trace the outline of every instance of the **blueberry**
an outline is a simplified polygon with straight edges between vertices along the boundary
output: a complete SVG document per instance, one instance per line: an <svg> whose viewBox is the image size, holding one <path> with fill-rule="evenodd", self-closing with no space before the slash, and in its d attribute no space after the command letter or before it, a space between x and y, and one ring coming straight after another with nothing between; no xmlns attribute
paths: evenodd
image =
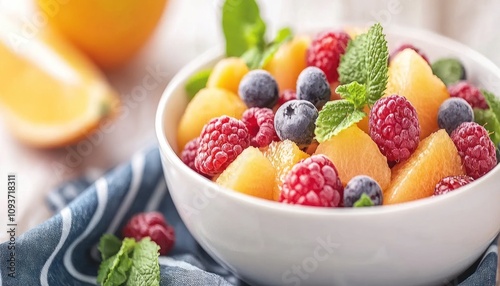
<svg viewBox="0 0 500 286"><path fill-rule="evenodd" d="M344 190L344 207L357 207L378 205L382 205L383 200L382 191L380 185L374 180L370 176L360 175L354 177L349 181Z"/></svg>
<svg viewBox="0 0 500 286"><path fill-rule="evenodd" d="M283 104L276 112L274 122L275 129L280 140L290 140L296 143L299 147L303 147L311 143L314 137L315 123L318 116L318 111L314 105L308 101L304 100L292 100Z"/></svg>
<svg viewBox="0 0 500 286"><path fill-rule="evenodd" d="M461 123L466 122L472 122L474 119L474 115L472 107L464 99L456 97L454 97L446 100L442 103L439 109L438 114L438 122L439 128L444 128L448 134L451 134Z"/></svg>
<svg viewBox="0 0 500 286"><path fill-rule="evenodd" d="M466 80L466 72L464 67L462 63L458 59L454 58L443 58L438 60L432 64L432 69L433 73L443 81L446 85L450 85L455 83L461 80Z"/></svg>
<svg viewBox="0 0 500 286"><path fill-rule="evenodd" d="M262 70L253 70L246 74L240 82L238 91L240 96L245 103L249 108L254 107L263 107L272 108L277 102L279 98L278 85L276 81L269 72Z"/></svg>
<svg viewBox="0 0 500 286"><path fill-rule="evenodd" d="M297 92L297 98L302 100L306 100L312 103L319 110L326 102L330 100L331 93L330 86L327 80L325 73L317 67L312 67L312 66L304 69L300 74L297 80L297 84L296 88Z"/></svg>

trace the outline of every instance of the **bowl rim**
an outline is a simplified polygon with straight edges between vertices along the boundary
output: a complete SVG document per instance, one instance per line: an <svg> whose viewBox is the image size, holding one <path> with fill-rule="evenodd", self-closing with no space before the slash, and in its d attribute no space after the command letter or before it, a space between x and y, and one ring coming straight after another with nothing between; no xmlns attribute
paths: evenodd
<svg viewBox="0 0 500 286"><path fill-rule="evenodd" d="M164 91L159 102L156 114L155 122L156 136L159 143L160 151L174 167L187 174L189 179L217 190L218 195L223 195L247 205L257 207L265 208L272 211L325 216L350 216L383 215L388 213L405 211L442 204L448 199L452 197L460 198L469 193L475 188L485 181L500 175L500 163L482 177L457 190L442 196L433 196L407 202L391 205L376 206L367 208L327 208L308 206L284 204L274 201L270 201L244 194L218 185L214 182L201 176L184 164L175 151L168 142L166 137L163 118L165 117L166 105L175 92L192 74L213 61L224 56L222 45L201 54L183 67L171 80ZM417 38L423 38L437 42L441 45L446 46L456 54L467 54L473 62L491 71L500 81L500 69L488 58L466 45L439 34L428 30L400 26L396 27L392 26L383 29L386 34L390 34L395 36L410 35ZM324 29L331 29L331 26L316 30L319 32Z"/></svg>

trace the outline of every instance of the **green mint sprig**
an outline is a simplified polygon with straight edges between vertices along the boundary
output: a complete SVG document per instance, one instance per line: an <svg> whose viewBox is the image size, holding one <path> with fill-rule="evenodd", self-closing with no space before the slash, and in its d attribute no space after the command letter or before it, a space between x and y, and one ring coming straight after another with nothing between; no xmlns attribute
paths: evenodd
<svg viewBox="0 0 500 286"><path fill-rule="evenodd" d="M98 248L101 253L102 260L98 272L97 281L99 285L108 286L131 285L159 285L160 275L159 268L158 255L159 246L148 238L145 238L138 242L131 238L125 238L122 242L115 236L110 234L106 234L101 237Z"/></svg>
<svg viewBox="0 0 500 286"><path fill-rule="evenodd" d="M316 127L315 131L317 142L323 142L338 134L343 130L362 120L367 115L363 110L365 106L374 104L377 100L381 98L385 91L388 79L388 71L387 62L389 54L387 44L382 26L377 23L370 28L367 33L360 35L355 39L350 41L347 48L346 53L342 56L339 68L339 80L343 85L338 86L336 91L343 99L341 100L328 102L319 113L316 123Z"/></svg>
<svg viewBox="0 0 500 286"><path fill-rule="evenodd" d="M490 109L474 109L474 116L475 122L483 126L487 129L490 134L491 139L496 147L500 142L500 100L492 93L486 90L481 90L482 93Z"/></svg>
<svg viewBox="0 0 500 286"><path fill-rule="evenodd" d="M280 46L289 41L293 38L293 31L289 28L284 28L278 31L275 37L270 43L265 40L266 24L261 17L259 7L255 0L236 1L226 0L222 8L222 28L226 43L225 48L227 57L241 57L250 69L257 69L262 68L271 61ZM203 70L191 76L186 83L185 89L189 99L192 99L198 91L205 87L210 75L210 70Z"/></svg>
<svg viewBox="0 0 500 286"><path fill-rule="evenodd" d="M353 204L353 207L367 207L374 206L374 204L369 196L365 193L363 193L359 199Z"/></svg>

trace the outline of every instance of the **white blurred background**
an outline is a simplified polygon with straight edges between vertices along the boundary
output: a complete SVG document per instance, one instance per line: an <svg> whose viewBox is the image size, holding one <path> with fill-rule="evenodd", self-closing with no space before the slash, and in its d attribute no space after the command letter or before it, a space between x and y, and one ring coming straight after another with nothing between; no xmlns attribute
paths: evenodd
<svg viewBox="0 0 500 286"><path fill-rule="evenodd" d="M18 174L18 192L17 215L19 231L23 232L50 217L52 213L46 208L45 197L55 186L67 180L81 176L95 178L111 167L128 160L131 155L142 147L156 143L154 128L154 118L158 101L168 81L181 67L201 53L223 43L219 20L221 0L171 0L162 20L153 37L139 55L123 69L107 74L111 83L124 98L139 84L150 69L159 69L165 76L156 89L152 90L147 98L132 108L130 114L117 122L113 131L105 134L101 142L94 144L91 154L81 157L77 166L67 166L66 160L72 148L48 151L36 150L20 144L7 133L0 118L0 176L12 171ZM258 0L264 18L268 24L268 32L273 33L278 27L287 26L308 31L348 22L365 24L380 21L384 26L399 25L419 27L436 31L466 43L500 65L500 35L498 31L500 4L498 0L352 0ZM17 14L24 22L32 22L37 12L33 10L32 0L0 0L0 14ZM1 209L6 205L5 196L0 196ZM6 240L5 231L0 231L0 241ZM5 225L6 216L0 216L0 225Z"/></svg>

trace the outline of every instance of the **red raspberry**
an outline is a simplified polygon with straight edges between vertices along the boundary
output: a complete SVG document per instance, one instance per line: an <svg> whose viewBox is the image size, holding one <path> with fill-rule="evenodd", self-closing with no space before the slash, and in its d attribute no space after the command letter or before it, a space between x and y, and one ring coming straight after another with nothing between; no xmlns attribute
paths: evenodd
<svg viewBox="0 0 500 286"><path fill-rule="evenodd" d="M497 163L496 154L496 150L494 144L491 140L488 133L484 127L474 122L465 122L461 124L452 132L451 137L456 147L461 158L467 174L474 179L478 179L495 167Z"/></svg>
<svg viewBox="0 0 500 286"><path fill-rule="evenodd" d="M382 98L376 102L370 112L369 123L369 130L371 138L378 146L382 154L386 156L388 161L393 161L398 162L408 159L413 152L417 148L420 141L420 128L416 110L406 98L396 95Z"/></svg>
<svg viewBox="0 0 500 286"><path fill-rule="evenodd" d="M306 58L308 66L315 66L321 69L326 74L327 78L330 83L338 81L338 71L337 71L340 61L341 56L345 53L350 38L348 34L344 32L325 32L318 35L312 42L309 48L308 47Z"/></svg>
<svg viewBox="0 0 500 286"><path fill-rule="evenodd" d="M465 81L461 81L457 83L448 87L448 91L451 97L458 97L463 99L467 101L473 108L488 109L489 107L484 97L478 88L469 83Z"/></svg>
<svg viewBox="0 0 500 286"><path fill-rule="evenodd" d="M295 204L326 207L338 207L341 203L343 196L343 187L338 175L336 168L332 162L325 155L315 155L298 162L286 176L282 188L280 195L280 202L291 204Z"/></svg>
<svg viewBox="0 0 500 286"><path fill-rule="evenodd" d="M401 45L391 53L390 58L391 59L392 59L400 52L408 48L413 50L416 52L430 65L430 62L427 57L421 50L410 44L403 44Z"/></svg>
<svg viewBox="0 0 500 286"><path fill-rule="evenodd" d="M234 161L241 152L248 147L250 143L250 139L248 130L243 122L234 118L227 116L223 116L210 120L203 128L200 137L199 146L195 160L195 167L201 172L208 175L216 175L225 170L230 163Z"/></svg>
<svg viewBox="0 0 500 286"><path fill-rule="evenodd" d="M458 188L466 185L474 180L473 178L468 176L462 175L458 176L452 176L446 177L441 180L437 183L435 187L434 194L435 196L440 195L442 195L450 192Z"/></svg>
<svg viewBox="0 0 500 286"><path fill-rule="evenodd" d="M147 213L140 213L132 217L127 223L122 230L122 235L125 237L130 237L138 241L145 237L150 237L152 241L153 241L160 246L160 254L165 255L172 249L175 242L175 231L173 227L169 225L162 214L158 212L149 212Z"/></svg>
<svg viewBox="0 0 500 286"><path fill-rule="evenodd" d="M187 143L181 153L181 160L188 166L192 169L196 171L195 165L194 163L197 152L197 150L199 146L199 138L195 138Z"/></svg>
<svg viewBox="0 0 500 286"><path fill-rule="evenodd" d="M247 128L250 135L250 145L254 147L265 147L269 145L272 141L280 141L276 133L274 126L274 114L272 110L268 108L262 108L254 107L246 110L243 114L242 121Z"/></svg>
<svg viewBox="0 0 500 286"><path fill-rule="evenodd" d="M278 106L280 106L289 101L297 99L297 96L295 91L291 89L287 89L282 92L278 100Z"/></svg>

